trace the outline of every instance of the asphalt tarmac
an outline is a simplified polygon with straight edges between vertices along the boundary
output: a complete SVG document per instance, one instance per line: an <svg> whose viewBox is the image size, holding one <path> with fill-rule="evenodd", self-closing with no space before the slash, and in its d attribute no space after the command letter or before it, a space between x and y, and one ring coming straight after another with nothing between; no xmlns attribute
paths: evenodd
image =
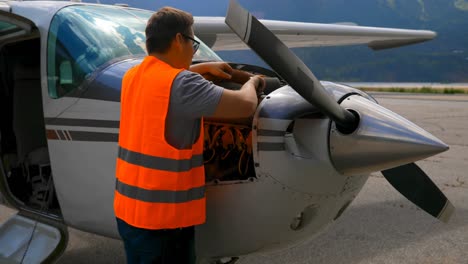
<svg viewBox="0 0 468 264"><path fill-rule="evenodd" d="M468 263L468 95L427 95L415 94L371 93L382 105L414 122L440 139L450 146L450 150L417 163L442 190L457 210L448 225L432 218L404 198L378 173L372 174L359 195L338 221L311 241L283 251L265 254L255 254L242 257L237 264L250 264L269 263L273 264L334 263L363 264L372 263L431 263L459 264ZM68 248L58 263L62 264L75 263L125 263L123 247L120 241L86 233L69 228L70 238ZM15 212L0 205L0 223Z"/></svg>

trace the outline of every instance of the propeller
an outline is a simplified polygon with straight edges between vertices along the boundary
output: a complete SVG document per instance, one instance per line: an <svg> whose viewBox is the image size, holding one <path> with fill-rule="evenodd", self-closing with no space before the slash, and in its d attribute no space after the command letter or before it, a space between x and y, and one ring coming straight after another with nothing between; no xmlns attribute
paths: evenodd
<svg viewBox="0 0 468 264"><path fill-rule="evenodd" d="M383 175L392 186L396 189L404 196L420 208L436 218L444 222L447 222L454 211L454 207L442 192L432 181L425 172L414 163L408 164L386 170L381 171Z"/></svg>
<svg viewBox="0 0 468 264"><path fill-rule="evenodd" d="M315 106L332 120L339 125L339 129L346 133L351 133L358 126L358 119L349 111L343 108L333 99L329 96L324 88L307 66L281 41L259 21L246 10L241 7L236 1L231 0L229 6L228 13L225 20L226 24L253 50L285 80L289 83L292 88L305 99Z"/></svg>
<svg viewBox="0 0 468 264"><path fill-rule="evenodd" d="M326 115L337 124L337 129L344 134L348 134L354 131L359 124L359 119L350 111L340 106L326 91L319 81L304 63L280 40L257 19L234 0L230 0L229 9L224 22L254 51L300 95ZM405 165L382 171L384 176L396 190L422 209L438 219L446 222L454 210L452 205L443 194L424 172L414 163Z"/></svg>

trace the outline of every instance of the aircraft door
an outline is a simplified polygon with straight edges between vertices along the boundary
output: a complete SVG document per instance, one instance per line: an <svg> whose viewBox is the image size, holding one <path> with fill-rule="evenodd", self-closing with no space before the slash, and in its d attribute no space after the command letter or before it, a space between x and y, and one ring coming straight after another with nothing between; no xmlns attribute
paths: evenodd
<svg viewBox="0 0 468 264"><path fill-rule="evenodd" d="M18 183L14 185L6 179L11 178L13 170L5 170L4 166L13 167L13 162L6 157L17 156L26 151L29 155L32 152L25 150L36 146L31 140L36 138L24 136L20 144L14 138L21 138L20 134L28 129L20 125L16 125L15 118L18 120L23 118L22 114L28 112L29 108L25 107L20 111L15 108L18 104L13 98L13 94L18 94L19 84L25 86L25 92L36 91L37 97L29 92L25 98L37 100L37 105L41 104L41 95L40 82L34 83L30 80L20 82L20 74L17 70L19 64L18 59L11 51L13 46L24 45L26 40L30 44L38 44L39 32L35 24L26 18L10 13L10 6L6 3L0 3L0 50L2 55L0 72L2 76L0 83L0 108L2 115L0 122L0 203L6 203L18 207L20 212L14 215L0 225L0 263L32 263L51 262L55 260L64 252L68 239L68 234L65 227L55 220L51 220L30 209L31 205L18 198L18 193L12 192L12 187L25 188L26 184L20 186ZM12 73L11 83L5 80L7 72ZM38 73L39 69L35 67L34 71L27 72L28 76ZM37 61L39 61L39 51L37 53ZM22 75L26 74L23 67ZM8 136L17 133L15 137ZM41 113L39 119L44 118ZM28 118L29 123L34 123ZM26 200L31 204L31 199ZM20 131L14 128L22 128ZM29 63L33 59L29 58Z"/></svg>
<svg viewBox="0 0 468 264"><path fill-rule="evenodd" d="M13 39L33 34L37 29L34 23L28 19L8 12L2 10L4 10L3 4L1 4L0 9L0 46L3 46L4 43Z"/></svg>
<svg viewBox="0 0 468 264"><path fill-rule="evenodd" d="M10 218L0 226L0 263L50 263L57 259L65 250L68 239L67 233L62 230L51 225L34 220L28 217L17 214Z"/></svg>

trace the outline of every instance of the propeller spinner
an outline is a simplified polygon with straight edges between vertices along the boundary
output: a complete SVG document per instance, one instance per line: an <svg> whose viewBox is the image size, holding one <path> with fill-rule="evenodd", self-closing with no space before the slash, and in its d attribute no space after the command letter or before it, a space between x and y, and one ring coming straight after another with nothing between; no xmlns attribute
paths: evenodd
<svg viewBox="0 0 468 264"><path fill-rule="evenodd" d="M419 207L433 216L445 222L449 219L454 210L452 204L423 171L415 164L411 162L439 153L448 149L445 144L420 128L408 121L398 126L398 132L405 137L390 133L383 134L375 133L370 138L365 132L375 132L376 125L385 128L401 123L391 119L399 116L391 112L390 118L378 119L372 119L372 116L361 116L366 113L354 109L350 111L339 105L326 91L319 81L309 69L295 54L258 20L234 0L231 0L225 22L237 35L284 79L300 95L332 120L341 140L348 141L354 148L361 143L367 144L366 150L372 150L373 144L381 144L379 151L372 153L356 150L354 154L359 154L361 164L356 166L346 161L353 154L341 156L331 151L331 158L337 170L344 174L351 173L366 173L381 170L385 178L403 195ZM393 147L393 151L387 152L396 144L402 145L412 151L405 151L402 156L401 149ZM384 108L374 104L370 111Z"/></svg>

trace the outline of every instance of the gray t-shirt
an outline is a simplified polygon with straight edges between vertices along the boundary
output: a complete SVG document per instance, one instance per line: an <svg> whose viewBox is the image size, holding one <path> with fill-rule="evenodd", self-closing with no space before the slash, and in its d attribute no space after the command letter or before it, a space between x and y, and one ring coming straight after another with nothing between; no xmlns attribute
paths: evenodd
<svg viewBox="0 0 468 264"><path fill-rule="evenodd" d="M204 116L208 117L213 115L220 100L224 88L220 87L205 79L199 74L184 70L177 75L172 84L168 113L166 119L166 129L165 136L168 143L174 147L180 149L189 149L195 142L199 135L200 129L200 119Z"/></svg>

